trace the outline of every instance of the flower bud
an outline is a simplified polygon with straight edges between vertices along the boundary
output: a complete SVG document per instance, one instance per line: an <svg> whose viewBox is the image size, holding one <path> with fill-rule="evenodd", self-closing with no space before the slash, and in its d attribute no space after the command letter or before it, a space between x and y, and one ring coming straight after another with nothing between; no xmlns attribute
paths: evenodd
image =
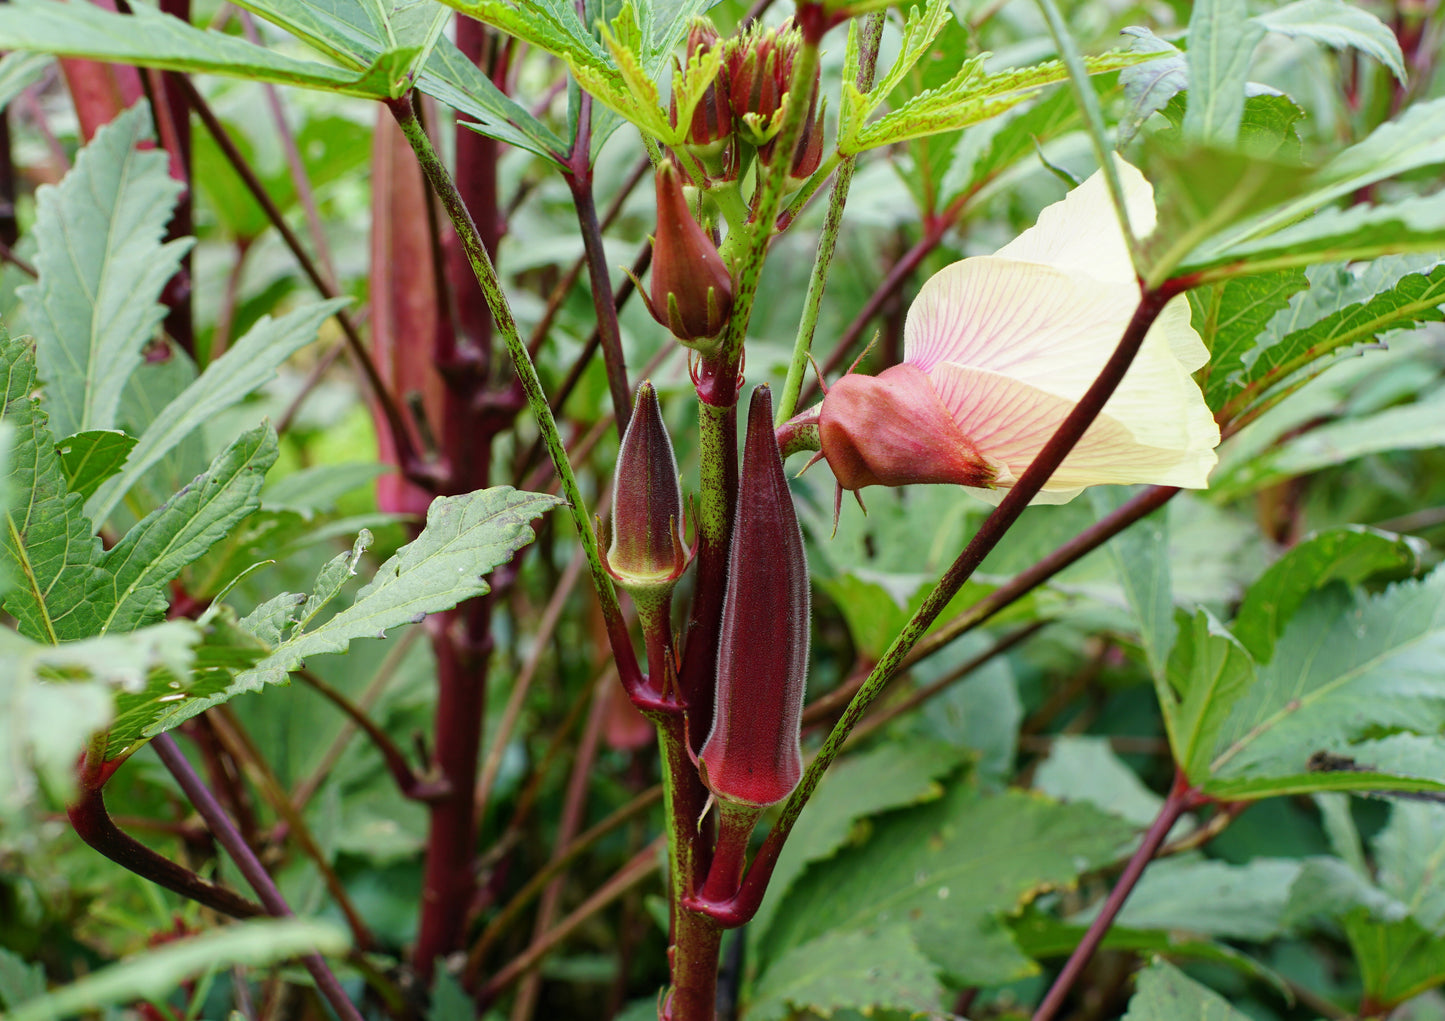
<svg viewBox="0 0 1445 1021"><path fill-rule="evenodd" d="M650 382L644 381L638 390L634 411L620 448L616 468L612 537L605 559L607 569L623 588L636 596L667 592L689 563L682 539L682 498L674 452L661 415L657 394Z"/></svg>
<svg viewBox="0 0 1445 1021"><path fill-rule="evenodd" d="M896 486L910 484L945 483L986 488L997 474L962 430L922 370L905 362L874 376L848 374L832 385L825 396L818 425L821 450L841 487L854 491L870 485Z"/></svg>
<svg viewBox="0 0 1445 1021"><path fill-rule="evenodd" d="M764 386L755 389L751 398L719 642L716 699L712 728L699 756L704 781L719 799L759 806L786 799L801 778L800 731L809 643L809 581L803 544L774 431L770 391Z"/></svg>
<svg viewBox="0 0 1445 1021"><path fill-rule="evenodd" d="M708 163L719 163L723 150L733 134L727 67L725 62L694 109L684 142L698 157ZM686 48L686 64L675 65L674 80L680 80L692 71L695 58L708 53L720 45L717 30L705 18L694 18L690 25ZM679 122L675 88L670 107L670 122L675 128Z"/></svg>
<svg viewBox="0 0 1445 1021"><path fill-rule="evenodd" d="M765 146L776 134L781 125L784 109L783 100L789 90L795 57L801 41L801 33L789 23L774 29L763 29L756 24L745 32L728 40L725 52L731 110L739 133L755 146Z"/></svg>
<svg viewBox="0 0 1445 1021"><path fill-rule="evenodd" d="M678 172L670 160L664 160L655 171L658 223L653 250L650 297L646 302L652 315L685 343L713 337L722 331L731 312L733 293L731 276L710 237L691 215Z"/></svg>

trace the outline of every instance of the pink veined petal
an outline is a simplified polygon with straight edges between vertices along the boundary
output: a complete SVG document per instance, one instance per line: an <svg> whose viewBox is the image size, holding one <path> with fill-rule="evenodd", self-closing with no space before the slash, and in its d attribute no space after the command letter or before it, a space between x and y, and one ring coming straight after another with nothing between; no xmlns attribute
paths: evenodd
<svg viewBox="0 0 1445 1021"><path fill-rule="evenodd" d="M930 375L940 397L982 455L1002 463L1016 479L1023 473L1075 404L1020 381L988 370L942 363ZM1061 494L1095 484L1148 483L1196 488L1206 487L1208 473L1217 460L1211 445L1193 444L1183 447L1159 446L1149 434L1139 435L1107 412L1095 422L1045 485L1045 491Z"/></svg>
<svg viewBox="0 0 1445 1021"><path fill-rule="evenodd" d="M1097 171L1061 200L1043 209L1035 225L995 253L999 257L1046 264L1071 274L1085 275L1101 281L1120 283L1133 282L1136 276L1102 171ZM1152 187L1137 169L1116 156L1115 161L1130 222L1137 237L1147 236L1154 228L1156 218Z"/></svg>
<svg viewBox="0 0 1445 1021"><path fill-rule="evenodd" d="M905 325L905 360L927 371L943 361L990 369L1030 381L1063 397L1076 397L1098 371L1122 335L1140 297L1137 283L1105 284L1093 279L1080 279L1044 265L992 257L974 257L949 265L925 283L909 311Z"/></svg>

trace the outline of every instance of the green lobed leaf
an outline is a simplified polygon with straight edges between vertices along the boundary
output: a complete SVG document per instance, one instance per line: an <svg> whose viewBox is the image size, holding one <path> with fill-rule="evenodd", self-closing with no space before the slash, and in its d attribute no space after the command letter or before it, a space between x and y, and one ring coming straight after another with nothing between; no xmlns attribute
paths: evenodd
<svg viewBox="0 0 1445 1021"><path fill-rule="evenodd" d="M113 428L126 380L142 360L142 351L166 313L158 298L192 241L161 242L183 185L170 176L165 150L137 148L152 137L148 109L140 103L98 130L59 185L38 190L35 228L37 282L18 291L35 334L38 371L46 386L47 412L57 434Z"/></svg>
<svg viewBox="0 0 1445 1021"><path fill-rule="evenodd" d="M3 532L0 536L0 564L14 587L5 595L4 609L15 618L20 633L51 644L93 634L95 621L84 605L85 590L101 556L100 546L82 509L81 498L67 490L59 455L38 398L33 353L25 341L11 338L0 325L0 421L14 430L8 465L9 506L4 509Z"/></svg>
<svg viewBox="0 0 1445 1021"><path fill-rule="evenodd" d="M1352 912L1363 908L1375 922L1385 924L1405 918L1409 914L1406 906L1374 884L1367 870L1361 871L1334 857L1313 857L1303 861L1298 875L1290 886L1284 917L1285 923L1293 927L1317 927L1322 923L1333 925ZM1327 795L1331 797L1345 797L1341 795Z"/></svg>
<svg viewBox="0 0 1445 1021"><path fill-rule="evenodd" d="M1108 738L1090 735L1059 734L1052 739L1048 757L1035 769L1032 788L1061 801L1089 803L1110 814L1142 828L1147 826L1156 818L1163 799L1145 786L1136 773L1123 763L1113 751Z"/></svg>
<svg viewBox="0 0 1445 1021"><path fill-rule="evenodd" d="M1390 778L1362 772L1307 772L1313 753L1381 729L1434 734L1445 722L1445 693L1438 684L1439 663L1445 654L1445 569L1438 569L1423 580L1397 583L1378 596L1347 599L1336 589L1325 589L1305 601L1278 639L1273 660L1258 670L1257 681L1242 694L1220 733L1205 790L1219 796L1258 795L1273 783L1284 789L1391 789ZM1400 781L1401 789L1438 786Z"/></svg>
<svg viewBox="0 0 1445 1021"><path fill-rule="evenodd" d="M869 931L845 931L825 934L806 944L792 948L770 964L748 1008L746 1016L757 1021L786 1021L801 1010L828 1017L839 1009L855 1009L870 1017L878 1010L905 1011L912 1015L936 1012L944 995L934 964L920 951L906 925L896 924Z"/></svg>
<svg viewBox="0 0 1445 1021"><path fill-rule="evenodd" d="M371 582L359 592L353 604L311 629L293 628L287 636L293 610L307 602L306 597L286 593L273 598L240 623L240 632L250 635L261 656L254 666L240 670L224 687L191 695L168 706L164 715L147 725L144 737L165 731L236 695L287 681L289 672L310 656L344 651L355 638L384 638L388 629L423 620L426 615L451 608L466 599L490 591L485 576L534 539L531 521L563 501L545 494L519 492L508 487L495 487L458 496L437 498L430 506L424 531L381 566ZM349 562L339 578L336 560L324 567L317 588L330 590L349 576Z"/></svg>
<svg viewBox="0 0 1445 1021"><path fill-rule="evenodd" d="M289 58L225 33L200 30L180 19L143 5L135 5L127 16L93 5L68 4L57 0L15 0L0 9L0 48L18 49L187 72L209 72L286 85L321 89L379 99L383 94L369 91L362 75L326 64Z"/></svg>
<svg viewBox="0 0 1445 1021"><path fill-rule="evenodd" d="M1245 0L1200 0L1193 5L1189 26L1187 59L1189 84L1189 102L1183 125L1186 139L1206 145L1228 148L1235 142L1243 114L1247 78L1253 52L1265 33L1265 27L1249 17Z"/></svg>
<svg viewBox="0 0 1445 1021"><path fill-rule="evenodd" d="M186 676L195 658L195 648L203 635L191 621L169 621L124 635L111 635L51 645L33 641L6 629L0 629L0 658L7 666L0 678L0 817L19 808L37 791L37 780L60 799L67 799L74 787L76 759L94 735L112 720L117 692L143 688L154 679L163 684L166 676Z"/></svg>
<svg viewBox="0 0 1445 1021"><path fill-rule="evenodd" d="M345 305L349 299L336 299L305 306L275 320L265 315L220 358L209 364L203 374L169 403L147 427L120 473L105 482L86 505L97 525L103 523L132 486L156 463L208 420L276 377L276 369L298 350L315 340L320 323Z"/></svg>
<svg viewBox="0 0 1445 1021"><path fill-rule="evenodd" d="M1307 536L1271 565L1248 590L1233 624L1233 633L1258 663L1268 663L1272 657L1276 640L1309 594L1335 580L1354 585L1380 573L1414 570L1422 552L1419 541L1363 526L1346 526Z"/></svg>
<svg viewBox="0 0 1445 1021"><path fill-rule="evenodd" d="M940 800L877 820L869 840L809 869L788 895L760 946L760 960L776 961L787 951L829 933L873 930L885 924L906 924L923 953L961 983L993 984L1038 972L1037 966L1020 952L1001 920L1045 889L1073 883L1080 872L1113 859L1134 830L1086 805L1058 805L1041 797L1015 791L985 797L965 784L955 784Z"/></svg>
<svg viewBox="0 0 1445 1021"><path fill-rule="evenodd" d="M1302 475L1341 464L1368 454L1397 450L1428 449L1445 445L1445 388L1441 388L1413 403L1389 408L1376 414L1349 418L1326 424L1291 439L1254 464L1242 483L1257 487L1278 478Z"/></svg>
<svg viewBox="0 0 1445 1021"><path fill-rule="evenodd" d="M130 631L163 618L170 602L168 585L183 568L201 557L242 519L260 506L260 492L266 472L280 454L276 434L268 422L256 428L242 435L216 457L207 471L131 528L121 540L105 554L100 571L92 580L85 597L92 611L100 617L100 632Z"/></svg>
<svg viewBox="0 0 1445 1021"><path fill-rule="evenodd" d="M47 986L43 965L29 963L10 950L0 947L0 1007L11 1007L44 994Z"/></svg>
<svg viewBox="0 0 1445 1021"><path fill-rule="evenodd" d="M58 446L68 490L88 499L104 481L120 471L137 441L123 431L106 429L77 433L61 441Z"/></svg>
<svg viewBox="0 0 1445 1021"><path fill-rule="evenodd" d="M1363 8L1337 0L1297 0L1261 14L1252 19L1270 32L1293 37L1306 38L1337 49L1354 48L1383 63L1402 84L1406 79L1403 54L1394 32L1376 17Z"/></svg>
<svg viewBox="0 0 1445 1021"><path fill-rule="evenodd" d="M1272 316L1287 306L1291 297L1310 286L1305 273L1297 269L1287 269L1269 273L1238 277L1188 292L1194 326L1212 353L1201 382L1209 407L1217 412L1244 384L1244 356L1253 348Z"/></svg>
<svg viewBox="0 0 1445 1021"><path fill-rule="evenodd" d="M1029 171L1039 146L1061 137L1076 128L1079 122L1079 114L1068 89L1056 89L1025 107L1020 107L960 135L949 171L943 178L940 189L945 202L951 202L962 194L976 195L986 187L1000 183L1027 161Z"/></svg>
<svg viewBox="0 0 1445 1021"><path fill-rule="evenodd" d="M341 954L349 948L350 939L336 924L312 919L288 918L247 920L150 949L13 1008L7 1016L10 1021L53 1021L113 1005L144 999L166 999L180 984L201 974L238 965L260 967L309 953Z"/></svg>
<svg viewBox="0 0 1445 1021"><path fill-rule="evenodd" d="M907 744L884 744L861 755L845 757L828 770L780 854L762 904L748 931L753 940L766 933L773 915L783 903L791 884L814 862L825 860L867 833L865 820L888 811L935 800L943 795L942 779L958 770L967 753L964 749L928 741L918 741Z"/></svg>
<svg viewBox="0 0 1445 1021"><path fill-rule="evenodd" d="M44 73L51 63L51 57L46 54L22 52L17 51L5 54L0 60L0 108L6 107L29 86L40 80Z"/></svg>
<svg viewBox="0 0 1445 1021"><path fill-rule="evenodd" d="M1289 306L1273 316L1255 346L1243 356L1243 379L1263 391L1283 381L1297 382L1296 372L1310 365L1317 371L1330 363L1327 359L1376 341L1383 333L1424 322L1445 320L1438 306L1445 301L1445 263L1433 255L1380 258L1362 268L1312 273L1312 289L1290 301Z"/></svg>
<svg viewBox="0 0 1445 1021"><path fill-rule="evenodd" d="M1123 1021L1250 1021L1249 1016L1233 1008L1218 994L1190 978L1174 966L1158 958L1137 975L1137 988Z"/></svg>
<svg viewBox="0 0 1445 1021"><path fill-rule="evenodd" d="M1422 927L1440 937L1445 937L1445 870L1440 867L1445 860L1445 804L1415 801L1399 801L1394 804L1389 823L1373 840L1379 886L1405 905L1410 914Z"/></svg>
<svg viewBox="0 0 1445 1021"><path fill-rule="evenodd" d="M1368 260L1391 254L1445 251L1445 194L1436 194L1371 205L1363 204L1344 209L1324 209L1312 217L1270 235L1235 243L1217 239L1190 253L1189 257L1174 270L1180 275L1211 270L1207 278L1223 279L1230 276L1324 263Z"/></svg>

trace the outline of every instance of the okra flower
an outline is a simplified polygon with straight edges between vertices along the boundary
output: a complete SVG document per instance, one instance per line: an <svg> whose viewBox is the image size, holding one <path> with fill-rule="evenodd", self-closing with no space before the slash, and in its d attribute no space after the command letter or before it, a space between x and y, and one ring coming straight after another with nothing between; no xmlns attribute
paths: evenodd
<svg viewBox="0 0 1445 1021"><path fill-rule="evenodd" d="M945 268L925 283L906 318L904 362L875 376L847 375L825 395L819 422L821 448L841 486L853 491L874 484L955 483L994 504L1014 484L1094 380L1119 341L1139 302L1140 288L1101 173L1097 173L1040 214L1038 224L991 256L964 259ZM1185 297L1169 302L1153 325L1127 375L1100 415L1036 497L1035 502L1066 502L1088 485L1144 483L1205 488L1220 433L1190 373L1208 362L1208 352L1192 327ZM1151 187L1135 167L1116 159L1135 235L1146 236L1156 223Z"/></svg>

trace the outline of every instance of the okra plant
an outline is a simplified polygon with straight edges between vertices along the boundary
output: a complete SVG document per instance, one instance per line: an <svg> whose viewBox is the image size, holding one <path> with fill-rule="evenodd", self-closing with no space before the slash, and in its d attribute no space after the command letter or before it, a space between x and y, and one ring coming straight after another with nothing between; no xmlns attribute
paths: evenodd
<svg viewBox="0 0 1445 1021"><path fill-rule="evenodd" d="M1444 463L1445 103L1434 71L1444 18L1437 3L1240 0L1058 7L1056 0L619 0L12 0L0 5L0 483L0 1008L29 1021L103 1012L161 1018L656 1018L662 1021L852 1017L1202 1019L1445 1016L1445 672Z"/></svg>

